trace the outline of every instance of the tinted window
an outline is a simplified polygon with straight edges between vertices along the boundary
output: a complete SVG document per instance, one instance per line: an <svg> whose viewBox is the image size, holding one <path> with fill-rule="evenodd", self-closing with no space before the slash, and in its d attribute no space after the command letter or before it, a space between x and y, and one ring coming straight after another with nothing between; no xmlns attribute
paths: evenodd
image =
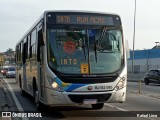
<svg viewBox="0 0 160 120"><path fill-rule="evenodd" d="M154 74L157 75L159 74L159 71L157 70L155 70Z"/></svg>
<svg viewBox="0 0 160 120"><path fill-rule="evenodd" d="M36 56L36 29L32 32L31 36L30 45L31 45L30 48L30 58L32 58Z"/></svg>
<svg viewBox="0 0 160 120"><path fill-rule="evenodd" d="M153 74L155 72L152 70L148 72L150 73L148 74Z"/></svg>
<svg viewBox="0 0 160 120"><path fill-rule="evenodd" d="M28 44L27 48L28 48L27 52L28 56L27 54L28 57L26 58L29 59L30 51L30 34L27 38Z"/></svg>
<svg viewBox="0 0 160 120"><path fill-rule="evenodd" d="M4 70L8 70L8 68L4 68Z"/></svg>
<svg viewBox="0 0 160 120"><path fill-rule="evenodd" d="M15 71L15 68L13 67L11 67L7 70L11 71Z"/></svg>

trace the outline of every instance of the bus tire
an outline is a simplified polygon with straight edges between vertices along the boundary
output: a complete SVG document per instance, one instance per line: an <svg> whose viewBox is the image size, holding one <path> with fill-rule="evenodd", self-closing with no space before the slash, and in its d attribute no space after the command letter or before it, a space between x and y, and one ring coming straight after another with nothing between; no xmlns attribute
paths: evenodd
<svg viewBox="0 0 160 120"><path fill-rule="evenodd" d="M43 105L39 100L39 94L37 85L35 79L33 81L33 90L34 94L33 92L34 96L34 99L36 107L38 111L42 111L43 107Z"/></svg>
<svg viewBox="0 0 160 120"><path fill-rule="evenodd" d="M99 103L97 104L91 104L93 109L98 110L103 108L104 104L105 103Z"/></svg>
<svg viewBox="0 0 160 120"><path fill-rule="evenodd" d="M37 89L34 94L34 98L36 107L38 111L42 111L43 109L43 105L39 100L39 94Z"/></svg>

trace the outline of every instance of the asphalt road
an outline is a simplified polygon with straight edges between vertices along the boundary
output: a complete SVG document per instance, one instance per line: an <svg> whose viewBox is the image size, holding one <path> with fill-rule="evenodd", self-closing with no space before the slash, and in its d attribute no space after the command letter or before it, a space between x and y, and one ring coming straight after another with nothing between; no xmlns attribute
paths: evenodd
<svg viewBox="0 0 160 120"><path fill-rule="evenodd" d="M141 91L140 89L141 94L146 96L153 97L160 99L160 84L158 84L150 83L149 85L145 85L145 83L141 83ZM136 82L128 82L128 89L127 90L132 93L138 93L139 92L139 88L140 84Z"/></svg>
<svg viewBox="0 0 160 120"><path fill-rule="evenodd" d="M42 118L20 118L22 117L17 118L13 118L13 120L43 120L47 119L48 120L58 119L71 120L69 119L83 120L81 119L90 120L120 120L159 120L160 118L150 117L146 117L142 115L147 115L151 114L156 116L159 113L160 116L160 94L159 96L160 86L158 85L153 85L153 84L148 86L142 83L141 87L141 93L139 93L138 83L134 82L128 82L127 89L127 99L125 103L107 103L102 110L92 110L90 105L86 106L76 106L60 107L48 108L44 108L44 111L38 112L40 111L37 111L32 97L28 96L24 97L21 96L19 87L15 81L15 79L4 78L4 80L9 84L6 84L6 88L5 89L7 94L8 94L12 112L20 110L22 112L35 112L40 113L42 114ZM141 118L136 116L141 115ZM157 112L152 112L154 111L159 111ZM17 107L18 104L18 109Z"/></svg>

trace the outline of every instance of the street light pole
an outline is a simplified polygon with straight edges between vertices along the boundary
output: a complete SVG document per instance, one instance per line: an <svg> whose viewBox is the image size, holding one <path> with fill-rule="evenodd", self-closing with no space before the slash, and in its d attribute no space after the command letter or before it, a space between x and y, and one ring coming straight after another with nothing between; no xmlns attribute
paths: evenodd
<svg viewBox="0 0 160 120"><path fill-rule="evenodd" d="M147 72L149 69L149 50L148 50L144 48L143 48L146 52L147 50Z"/></svg>
<svg viewBox="0 0 160 120"><path fill-rule="evenodd" d="M136 15L136 0L135 0L135 4L134 13L134 26L133 39L133 46L132 59L132 73L134 73L134 56L135 42L135 29Z"/></svg>
<svg viewBox="0 0 160 120"><path fill-rule="evenodd" d="M157 48L157 44L160 42L154 42L156 43L156 47L154 48Z"/></svg>

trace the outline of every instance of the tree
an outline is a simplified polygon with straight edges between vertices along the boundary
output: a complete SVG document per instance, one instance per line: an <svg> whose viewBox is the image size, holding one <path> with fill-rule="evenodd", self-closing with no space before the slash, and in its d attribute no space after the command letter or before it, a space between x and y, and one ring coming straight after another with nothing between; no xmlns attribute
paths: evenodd
<svg viewBox="0 0 160 120"><path fill-rule="evenodd" d="M5 54L5 62L8 61L9 61L9 65L10 64L14 63L15 55L13 49L10 48L8 49L7 50L4 54Z"/></svg>
<svg viewBox="0 0 160 120"><path fill-rule="evenodd" d="M13 49L9 48L8 50L7 48L6 54L12 54L13 53Z"/></svg>

